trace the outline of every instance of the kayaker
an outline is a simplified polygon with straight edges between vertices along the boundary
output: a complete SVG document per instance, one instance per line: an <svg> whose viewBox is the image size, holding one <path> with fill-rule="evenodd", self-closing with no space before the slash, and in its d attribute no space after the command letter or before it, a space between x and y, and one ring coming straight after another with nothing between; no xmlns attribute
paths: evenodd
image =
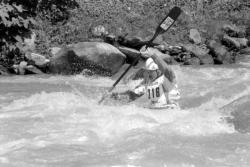
<svg viewBox="0 0 250 167"><path fill-rule="evenodd" d="M145 49L145 48L141 50L142 57L147 60L142 59L137 63L137 68L145 68L143 75L143 80L140 85L133 90L129 90L125 92L119 93L112 93L111 97L115 99L122 99L126 96L128 96L130 101L132 101L145 94L146 94L148 102L147 108L179 108L178 102L177 102L180 97L180 93L177 86L176 77L173 71L167 63L161 58L155 54L155 50L151 48Z"/></svg>

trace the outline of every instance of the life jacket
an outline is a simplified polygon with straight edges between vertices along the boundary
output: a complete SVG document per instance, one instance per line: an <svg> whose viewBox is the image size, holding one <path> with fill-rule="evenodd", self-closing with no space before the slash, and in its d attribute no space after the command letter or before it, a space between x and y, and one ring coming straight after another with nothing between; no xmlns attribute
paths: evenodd
<svg viewBox="0 0 250 167"><path fill-rule="evenodd" d="M149 101L149 108L166 108L170 107L172 108L178 106L177 100L180 99L180 92L179 92L177 84L175 83L170 82L164 75L162 75L154 81L144 85L144 87L139 87L133 91L137 94L142 94L142 91L146 94L147 98Z"/></svg>

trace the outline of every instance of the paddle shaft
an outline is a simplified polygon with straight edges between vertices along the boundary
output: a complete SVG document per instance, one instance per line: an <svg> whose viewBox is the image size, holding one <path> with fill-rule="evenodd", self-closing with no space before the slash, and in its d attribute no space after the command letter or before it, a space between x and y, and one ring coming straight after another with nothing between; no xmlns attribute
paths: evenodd
<svg viewBox="0 0 250 167"><path fill-rule="evenodd" d="M146 47L146 48L151 45L154 40L158 35L167 31L174 23L177 19L181 12L181 9L178 7L174 7L174 9L173 7L167 16L166 16L158 26L155 32L153 37L147 42ZM105 98L107 93L111 92L124 76L129 70L130 68L136 64L139 60L141 56L138 56L122 74L113 85L108 91L101 99L98 103L99 105Z"/></svg>
<svg viewBox="0 0 250 167"><path fill-rule="evenodd" d="M108 91L109 92L111 92L120 81L129 70L132 66L133 66L139 61L140 57L141 56L137 56L136 58L122 74L113 85ZM146 45L146 49L148 45L149 46L150 46L155 38L156 38L158 34L152 38Z"/></svg>

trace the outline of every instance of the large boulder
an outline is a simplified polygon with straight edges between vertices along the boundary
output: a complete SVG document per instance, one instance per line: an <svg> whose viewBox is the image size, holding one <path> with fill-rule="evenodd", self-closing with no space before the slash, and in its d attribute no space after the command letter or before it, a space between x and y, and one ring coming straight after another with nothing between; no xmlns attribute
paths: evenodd
<svg viewBox="0 0 250 167"><path fill-rule="evenodd" d="M109 44L101 42L82 42L70 45L70 47L68 48L61 49L55 56L50 59L49 71L53 73L72 74L81 72L85 69L89 69L94 71L99 74L104 74L104 75L116 73L119 69L125 62L126 56L115 47Z"/></svg>
<svg viewBox="0 0 250 167"><path fill-rule="evenodd" d="M214 64L214 61L211 55L207 54L209 53L209 49L195 45L191 44L186 44L188 45L183 45L183 49L188 52L192 53L194 56L199 58L200 59L200 63L203 64ZM197 60L193 59L195 60L192 60L192 62L194 61L197 62ZM196 62L195 64L197 64Z"/></svg>
<svg viewBox="0 0 250 167"><path fill-rule="evenodd" d="M214 56L215 65L216 64L230 64L234 62L234 60L232 54L229 52L228 52L227 48L220 43L215 41L216 40L210 40L208 43L208 47L211 51Z"/></svg>

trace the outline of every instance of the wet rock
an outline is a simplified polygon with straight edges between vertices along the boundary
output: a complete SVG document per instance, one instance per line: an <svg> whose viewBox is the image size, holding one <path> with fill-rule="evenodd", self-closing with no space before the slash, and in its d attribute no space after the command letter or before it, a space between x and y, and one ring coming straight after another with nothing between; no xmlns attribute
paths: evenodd
<svg viewBox="0 0 250 167"><path fill-rule="evenodd" d="M0 75L9 75L9 73L8 69L1 65L0 66Z"/></svg>
<svg viewBox="0 0 250 167"><path fill-rule="evenodd" d="M33 53L26 53L25 56L29 61L33 62L36 66L41 67L41 68L46 67L49 62L49 58L48 60L45 56L39 54Z"/></svg>
<svg viewBox="0 0 250 167"><path fill-rule="evenodd" d="M26 61L22 61L22 63L21 61L18 68L19 72L20 75L24 75L25 74L25 70L27 66L27 62Z"/></svg>
<svg viewBox="0 0 250 167"><path fill-rule="evenodd" d="M25 71L26 69L26 74L44 74L41 70L36 67L32 65L28 65L27 67L26 65Z"/></svg>
<svg viewBox="0 0 250 167"><path fill-rule="evenodd" d="M248 47L240 50L240 54L249 54L250 56L250 47Z"/></svg>
<svg viewBox="0 0 250 167"><path fill-rule="evenodd" d="M236 26L234 25L224 24L222 28L222 29L225 33L231 37L236 37L243 38L245 36L245 32L246 31L242 30Z"/></svg>
<svg viewBox="0 0 250 167"><path fill-rule="evenodd" d="M234 60L231 53L229 52L228 52L227 48L220 43L215 41L216 40L210 40L208 43L208 47L211 51L214 57L214 63L217 64L230 64L234 62Z"/></svg>
<svg viewBox="0 0 250 167"><path fill-rule="evenodd" d="M201 47L196 45L190 44L186 45L183 45L184 50L189 52L193 54L194 56L199 58L200 60L200 64L214 64L214 62L212 56L207 53L209 53L209 49L205 47Z"/></svg>
<svg viewBox="0 0 250 167"><path fill-rule="evenodd" d="M228 36L229 35L224 35L222 40L223 40L224 43L227 47L240 49L240 43L236 40L234 40L236 39Z"/></svg>
<svg viewBox="0 0 250 167"><path fill-rule="evenodd" d="M113 45L117 45L117 39L115 35L113 34L109 34L104 36L104 40L105 42Z"/></svg>
<svg viewBox="0 0 250 167"><path fill-rule="evenodd" d="M187 59L191 59L192 58L192 54L189 52L182 52L181 54L173 56L176 61L180 63L182 63L186 61Z"/></svg>
<svg viewBox="0 0 250 167"><path fill-rule="evenodd" d="M245 32L246 30L246 37L248 40L248 46L250 46L250 22L248 26L247 25Z"/></svg>
<svg viewBox="0 0 250 167"><path fill-rule="evenodd" d="M185 59L184 61L184 65L200 65L201 63L200 59L197 57L193 57L189 59Z"/></svg>
<svg viewBox="0 0 250 167"><path fill-rule="evenodd" d="M73 74L78 72L80 72L76 70L76 67L78 67L78 66L74 66L75 63L80 62L80 60L73 50L68 49L64 48L62 49L60 49L60 51L50 59L49 70L52 73L69 74Z"/></svg>
<svg viewBox="0 0 250 167"><path fill-rule="evenodd" d="M232 123L237 131L244 133L250 132L250 109L249 111L250 105L250 95L246 95L235 100L229 104L221 108L220 110L223 112L229 113L232 117L231 117L226 120L230 123Z"/></svg>
<svg viewBox="0 0 250 167"><path fill-rule="evenodd" d="M87 40L89 41L87 42L105 42L103 38L91 38Z"/></svg>
<svg viewBox="0 0 250 167"><path fill-rule="evenodd" d="M240 43L242 49L243 48L244 48L248 46L248 41L249 43L248 39L244 38L239 38L235 39Z"/></svg>
<svg viewBox="0 0 250 167"><path fill-rule="evenodd" d="M125 62L126 56L115 47L111 45L106 43L94 42L80 42L80 43L69 45L71 47L60 50L55 56L50 59L51 62L49 66L49 70L53 73L72 74L81 72L84 69L96 70L99 75L102 71L106 73L110 73L112 74L116 73L119 69Z"/></svg>
<svg viewBox="0 0 250 167"><path fill-rule="evenodd" d="M229 47L235 48L238 49L247 47L247 42L249 41L245 38L239 38L229 37L228 35L224 35L222 40L223 40L224 43Z"/></svg>
<svg viewBox="0 0 250 167"><path fill-rule="evenodd" d="M26 69L28 63L25 61L21 61L19 65L13 65L13 69L14 68L16 73L20 75L25 75L25 70L26 72L25 68Z"/></svg>
<svg viewBox="0 0 250 167"><path fill-rule="evenodd" d="M196 44L200 44L202 41L199 31L196 29L191 29L190 32L189 37L190 41Z"/></svg>
<svg viewBox="0 0 250 167"><path fill-rule="evenodd" d="M250 53L248 54L238 54L235 58L235 63L240 63L238 64L242 63L246 63L250 64Z"/></svg>
<svg viewBox="0 0 250 167"><path fill-rule="evenodd" d="M28 62L24 61L23 61L21 62L19 63L21 64L15 65L17 64L13 65L13 66L15 73L20 75L31 74L43 74L43 72L39 69L36 67L32 65L28 65Z"/></svg>
<svg viewBox="0 0 250 167"><path fill-rule="evenodd" d="M111 45L106 43L92 42L82 42L77 44L76 44L71 48L80 58L84 58L94 63L94 64L98 64L109 70L113 73L117 72L122 65L124 64L126 57L126 56L115 47Z"/></svg>
<svg viewBox="0 0 250 167"><path fill-rule="evenodd" d="M170 46L166 48L166 49L172 57L174 55L179 55L181 53L185 50L182 46Z"/></svg>

